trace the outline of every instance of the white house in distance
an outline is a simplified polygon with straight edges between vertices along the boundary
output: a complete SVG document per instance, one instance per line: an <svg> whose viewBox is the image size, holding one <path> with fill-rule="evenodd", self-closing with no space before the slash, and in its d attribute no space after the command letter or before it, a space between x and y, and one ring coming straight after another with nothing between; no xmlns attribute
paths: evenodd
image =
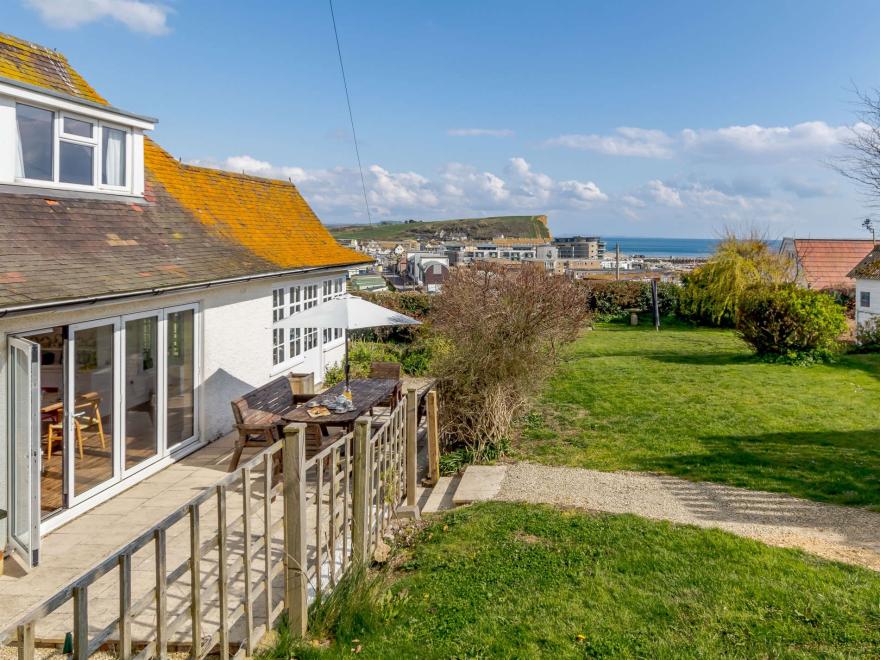
<svg viewBox="0 0 880 660"><path fill-rule="evenodd" d="M872 321L880 324L880 245L877 245L848 275L855 280L856 286L855 302L856 306L856 324L862 325Z"/></svg>
<svg viewBox="0 0 880 660"><path fill-rule="evenodd" d="M232 429L231 400L277 376L292 372L311 373L319 383L326 367L343 356L343 333L340 329L280 328L275 323L344 292L348 268L372 259L336 243L293 184L181 164L146 136L157 120L110 106L57 52L0 33L0 475L0 551L14 552L27 564L37 564L40 536Z"/></svg>

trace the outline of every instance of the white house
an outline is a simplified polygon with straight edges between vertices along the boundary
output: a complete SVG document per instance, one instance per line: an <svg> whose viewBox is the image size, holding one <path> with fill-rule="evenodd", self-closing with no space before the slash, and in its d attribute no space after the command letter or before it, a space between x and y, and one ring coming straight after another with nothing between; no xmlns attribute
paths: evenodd
<svg viewBox="0 0 880 660"><path fill-rule="evenodd" d="M145 136L157 120L111 106L56 52L0 33L0 72L0 99L0 475L0 550L16 553L25 564L37 564L40 536L232 429L231 399L287 372L311 373L319 383L327 366L341 359L344 349L341 329L279 328L277 322L344 292L348 268L371 259L337 244L292 184L182 164Z"/></svg>
<svg viewBox="0 0 880 660"><path fill-rule="evenodd" d="M849 273L849 277L854 278L856 285L855 301L856 307L856 324L862 325L872 321L880 324L880 245L878 245Z"/></svg>

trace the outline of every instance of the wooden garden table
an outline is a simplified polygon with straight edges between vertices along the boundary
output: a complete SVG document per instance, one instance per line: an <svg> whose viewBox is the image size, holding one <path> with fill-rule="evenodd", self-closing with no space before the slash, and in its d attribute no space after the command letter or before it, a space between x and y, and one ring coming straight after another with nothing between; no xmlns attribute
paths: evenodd
<svg viewBox="0 0 880 660"><path fill-rule="evenodd" d="M345 386L344 382L339 383L312 398L305 404L282 415L283 419L288 422L298 422L317 425L321 427L325 435L327 427L342 427L349 431L353 430L355 421L361 416L367 413L382 400L388 398L399 385L399 381L395 379L351 379L350 384L354 409L343 413L335 413L331 411L330 415L313 418L308 413L308 402L335 398L343 393Z"/></svg>

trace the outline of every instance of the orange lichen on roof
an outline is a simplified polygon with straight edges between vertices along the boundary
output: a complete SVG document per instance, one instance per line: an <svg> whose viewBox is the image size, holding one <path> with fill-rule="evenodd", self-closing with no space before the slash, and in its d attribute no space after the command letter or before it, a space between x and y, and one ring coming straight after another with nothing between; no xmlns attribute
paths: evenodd
<svg viewBox="0 0 880 660"><path fill-rule="evenodd" d="M63 55L53 50L0 32L0 77L37 86L102 104L107 103L70 65Z"/></svg>
<svg viewBox="0 0 880 660"><path fill-rule="evenodd" d="M152 178L204 225L215 231L225 238L243 246L256 255L285 269L366 263L372 260L365 255L339 245L323 225L295 186L289 182L244 175L218 170L182 164L150 140L145 139L145 162L148 183Z"/></svg>

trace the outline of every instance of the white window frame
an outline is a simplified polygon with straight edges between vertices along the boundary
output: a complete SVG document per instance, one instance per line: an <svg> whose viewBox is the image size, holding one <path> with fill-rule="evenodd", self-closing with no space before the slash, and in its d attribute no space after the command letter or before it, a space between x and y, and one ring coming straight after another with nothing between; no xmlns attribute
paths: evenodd
<svg viewBox="0 0 880 660"><path fill-rule="evenodd" d="M859 306L864 309L870 309L871 305L871 291L860 291Z"/></svg>
<svg viewBox="0 0 880 660"><path fill-rule="evenodd" d="M167 401L167 327L165 319L165 308L125 315L121 317L119 331L121 333L119 350L121 363L120 367L123 372L122 392L120 403L119 420L121 441L119 446L118 467L123 479L161 460L166 453ZM155 358L157 371L158 389L156 400L157 439L156 454L130 468L126 468L126 421L125 380L129 375L124 371L127 367L125 352L126 345L126 322L153 317L157 318L157 354Z"/></svg>
<svg viewBox="0 0 880 660"><path fill-rule="evenodd" d="M319 343L318 338L318 328L303 328L303 354L304 354L318 347Z"/></svg>
<svg viewBox="0 0 880 660"><path fill-rule="evenodd" d="M123 193L132 195L134 161L132 128L121 124L101 120L81 114L52 107L28 100L16 100L16 114L18 105L24 105L52 113L53 134L52 139L53 150L52 179L48 180L31 179L26 177L15 177L16 183L45 188L47 187L68 190ZM125 132L125 186L116 186L102 184L103 148L102 134L104 126ZM69 183L60 181L60 151L62 142L87 146L93 148L92 185ZM90 123L93 127L93 134L91 138L70 134L64 132L64 117ZM15 141L19 140L18 125L16 117L15 132Z"/></svg>
<svg viewBox="0 0 880 660"><path fill-rule="evenodd" d="M290 328L288 334L288 343L289 359L292 361L301 361L304 352L303 349L303 337L302 328Z"/></svg>
<svg viewBox="0 0 880 660"><path fill-rule="evenodd" d="M127 193L131 193L132 189L133 175L133 138L131 129L119 124L101 121L97 123L100 127L100 132L98 136L98 148L99 160L97 168L96 183L99 189ZM104 128L108 128L118 130L123 132L125 136L125 159L124 163L125 171L125 182L123 186L116 186L102 183L103 165L103 132Z"/></svg>

